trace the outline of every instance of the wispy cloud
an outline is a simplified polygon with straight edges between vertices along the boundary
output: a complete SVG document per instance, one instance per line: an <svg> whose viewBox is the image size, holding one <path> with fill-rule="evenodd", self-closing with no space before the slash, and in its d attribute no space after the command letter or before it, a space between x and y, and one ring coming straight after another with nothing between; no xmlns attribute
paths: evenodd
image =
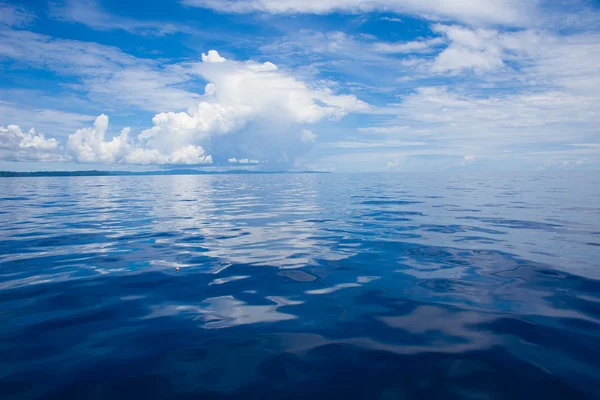
<svg viewBox="0 0 600 400"><path fill-rule="evenodd" d="M27 129L34 127L43 132L51 132L53 136L64 137L73 132L80 127L94 120L95 116L53 109L41 108L32 108L26 107L22 104L0 101L0 126L16 125L20 125Z"/></svg>
<svg viewBox="0 0 600 400"><path fill-rule="evenodd" d="M24 26L29 24L35 20L36 16L31 12L27 9L19 5L11 4L6 2L0 1L0 27L3 25L7 26L18 27Z"/></svg>
<svg viewBox="0 0 600 400"><path fill-rule="evenodd" d="M428 145L428 142L420 141L406 141L399 139L370 140L361 139L356 138L352 140L345 140L323 144L321 147L325 147L343 149L370 149L375 148L398 147L404 147L423 146Z"/></svg>
<svg viewBox="0 0 600 400"><path fill-rule="evenodd" d="M165 109L185 109L193 104L199 95L178 87L191 79L186 73L176 66L165 65L155 60L132 57L116 47L101 45L96 43L52 38L48 36L22 30L2 30L0 34L1 41L0 56L12 59L21 65L53 71L60 75L79 78L78 89L88 93L94 100L108 104L113 104L117 101L124 105L150 111L161 111Z"/></svg>
<svg viewBox="0 0 600 400"><path fill-rule="evenodd" d="M377 52L392 54L422 53L429 53L434 52L436 47L444 44L445 42L444 38L436 37L438 38L427 39L419 41L401 42L392 43L386 42L378 42L373 45L374 50Z"/></svg>
<svg viewBox="0 0 600 400"><path fill-rule="evenodd" d="M433 17L454 19L465 22L482 23L480 22L520 25L526 23L535 15L535 6L538 1L526 0L459 0L442 2L437 0L423 0L419 1L409 0L331 0L327 1L315 0L296 1L292 0L181 0L185 5L208 8L222 12L235 13L261 12L273 14L293 14L297 13L324 14L335 12L344 12L353 13L375 11L381 11L422 15Z"/></svg>
<svg viewBox="0 0 600 400"><path fill-rule="evenodd" d="M402 23L404 21L400 18L396 17L381 17L380 19L385 21L392 22Z"/></svg>
<svg viewBox="0 0 600 400"><path fill-rule="evenodd" d="M83 24L93 29L102 31L117 30L122 30L134 34L150 36L161 36L170 35L179 32L191 33L195 31L189 27L179 24L170 23L162 21L151 21L125 17L118 15L112 14L102 9L96 0L66 0L62 3L55 2L51 4L51 16L59 20L63 21Z"/></svg>

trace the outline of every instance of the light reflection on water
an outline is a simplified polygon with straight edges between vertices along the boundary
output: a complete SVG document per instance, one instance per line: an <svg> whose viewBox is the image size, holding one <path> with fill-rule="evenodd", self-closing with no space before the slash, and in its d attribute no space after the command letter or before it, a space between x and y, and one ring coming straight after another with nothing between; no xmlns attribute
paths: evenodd
<svg viewBox="0 0 600 400"><path fill-rule="evenodd" d="M592 396L600 386L600 280L600 184L593 174L445 175L416 174L99 177L0 179L0 395L4 398L128 398L126 392L149 398L185 398L189 395L267 398L345 397L350 398L511 398ZM124 376L110 372L115 365L128 366ZM526 387L528 380L544 386L536 391Z"/></svg>

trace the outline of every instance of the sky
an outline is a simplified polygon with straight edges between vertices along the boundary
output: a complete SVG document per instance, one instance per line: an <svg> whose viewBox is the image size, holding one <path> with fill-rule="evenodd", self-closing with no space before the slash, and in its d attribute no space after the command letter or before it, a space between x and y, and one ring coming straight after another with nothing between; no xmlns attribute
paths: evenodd
<svg viewBox="0 0 600 400"><path fill-rule="evenodd" d="M162 0L128 1L106 0L0 0L0 170L139 170L177 168L333 171L337 172L414 171L527 171L600 169L600 1L585 0Z"/></svg>

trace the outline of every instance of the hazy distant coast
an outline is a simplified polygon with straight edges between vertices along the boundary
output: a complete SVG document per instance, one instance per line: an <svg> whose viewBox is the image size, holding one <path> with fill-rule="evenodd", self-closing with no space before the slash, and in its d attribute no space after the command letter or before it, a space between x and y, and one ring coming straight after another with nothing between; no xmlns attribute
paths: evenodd
<svg viewBox="0 0 600 400"><path fill-rule="evenodd" d="M52 177L75 176L143 176L166 175L246 175L285 174L327 174L330 172L312 171L256 171L238 170L216 171L182 170L152 171L137 172L125 171L103 171L92 170L88 171L49 171L27 172L0 171L0 177Z"/></svg>

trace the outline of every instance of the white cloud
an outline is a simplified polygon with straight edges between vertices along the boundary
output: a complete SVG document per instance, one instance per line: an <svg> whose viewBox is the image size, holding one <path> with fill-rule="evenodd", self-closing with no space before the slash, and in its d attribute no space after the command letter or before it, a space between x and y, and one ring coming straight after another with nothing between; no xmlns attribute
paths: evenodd
<svg viewBox="0 0 600 400"><path fill-rule="evenodd" d="M525 23L535 15L536 0L450 0L446 1L432 0L281 0L182 0L185 5L209 8L222 12L235 13L263 12L274 14L292 14L299 13L322 14L334 12L345 12L354 13L372 11L381 11L422 15L432 17L454 19L466 22L481 22L517 25Z"/></svg>
<svg viewBox="0 0 600 400"><path fill-rule="evenodd" d="M95 43L72 40L58 39L24 30L8 30L0 30L0 43L0 56L6 57L36 66L67 74L91 76L104 76L109 75L122 68L135 64L137 59L124 53L116 47L106 46Z"/></svg>
<svg viewBox="0 0 600 400"><path fill-rule="evenodd" d="M33 128L27 132L23 132L19 126L13 125L6 127L0 127L0 159L11 161L60 161L64 159L59 153L60 150L59 143L55 138L48 139L41 133L36 133Z"/></svg>
<svg viewBox="0 0 600 400"><path fill-rule="evenodd" d="M352 95L337 95L328 87L312 87L271 63L243 62L223 59L218 52L213 50L203 55L204 62L181 65L186 74L200 77L209 82L199 103L186 112L176 113L170 112L157 114L153 121L155 126L141 133L140 140L151 147L170 150L186 144L206 145L211 149L219 148L221 153L235 154L237 159L254 158L277 160L284 163L293 163L293 158L304 149L296 144L303 139L291 133L299 125L314 124L325 119L336 120L352 112L370 112L371 106ZM224 135L236 135L235 141Z"/></svg>
<svg viewBox="0 0 600 400"><path fill-rule="evenodd" d="M405 161L401 158L395 158L387 163L387 169L391 169L392 170L400 168L404 162Z"/></svg>
<svg viewBox="0 0 600 400"><path fill-rule="evenodd" d="M549 153L546 149L566 149L572 143L596 143L600 124L600 72L596 67L600 61L600 35L590 32L561 35L539 30L503 31L487 29L470 29L458 26L435 25L433 29L446 37L450 45L438 55L424 61L414 79L421 79L422 85L412 93L403 96L401 102L381 107L382 117L379 124L359 129L360 132L381 135L407 140L422 140L428 143L423 147L427 153L403 152L406 157L422 157L422 162L410 166L414 168L430 168L431 157L435 154L438 160L447 157L450 163L468 165L476 160L498 169L507 168L506 163L525 169L547 164L549 159L557 159L570 165L579 165L572 160L586 159L582 166L600 165L600 158L597 152L581 154L575 149ZM433 86L424 79L434 78L441 73L453 75L462 74L460 81L448 80L446 86Z"/></svg>
<svg viewBox="0 0 600 400"><path fill-rule="evenodd" d="M587 143L583 144L571 144L571 146L578 147L590 148L595 149L600 149L600 143Z"/></svg>
<svg viewBox="0 0 600 400"><path fill-rule="evenodd" d="M373 49L377 52L392 54L417 53L429 53L434 51L436 46L446 43L442 38L434 38L420 41L416 41L395 43L389 43L381 42L373 44Z"/></svg>
<svg viewBox="0 0 600 400"><path fill-rule="evenodd" d="M4 102L0 101L0 126L5 126L10 124L22 126L28 124L43 132L52 132L53 137L66 136L71 133L82 125L94 120L96 116L69 112L54 109L36 108L29 108L25 103L21 96L19 105L15 102ZM36 97L40 97L40 93L28 93L27 96ZM14 92L11 97L15 97Z"/></svg>
<svg viewBox="0 0 600 400"><path fill-rule="evenodd" d="M79 162L192 163L213 161L203 154L206 146L220 154L235 154L240 159L267 159L282 163L291 163L302 147L295 144L301 139L291 131L298 131L298 125L313 124L326 119L336 120L352 112L369 112L372 108L352 95L337 95L327 84L311 85L278 68L272 62L237 61L227 60L214 50L202 55L203 62L162 65L157 62L132 57L115 48L89 43L56 39L24 31L1 31L0 36L7 39L0 48L0 54L35 66L49 69L62 74L80 76L84 86L95 99L102 99L108 108L116 104L129 104L143 109L160 111L153 119L153 126L145 130L133 141L126 132L110 140L106 139L108 124L107 118L101 116L91 128L81 129L70 137L67 147L73 158ZM200 79L207 81L204 94L198 94L179 89L180 83ZM235 143L231 139L219 140L221 135L238 134ZM182 108L188 111L177 112Z"/></svg>
<svg viewBox="0 0 600 400"><path fill-rule="evenodd" d="M306 129L303 129L301 133L301 139L303 143L314 143L316 140L317 139L317 135L311 131Z"/></svg>
<svg viewBox="0 0 600 400"><path fill-rule="evenodd" d="M259 48L265 55L278 63L294 68L296 75L302 74L305 80L325 79L330 80L332 76L336 76L335 83L336 87L359 96L372 96L373 102L382 101L378 95L392 94L396 91L398 75L403 73L414 75L415 68L402 65L408 59L394 54L429 54L437 50L436 42L444 41L442 37L421 40L412 42L383 42L369 35L352 36L342 32L318 32L310 30L302 30L289 34Z"/></svg>
<svg viewBox="0 0 600 400"><path fill-rule="evenodd" d="M431 66L431 72L456 74L473 71L481 75L492 72L506 72L512 78L532 82L538 85L554 85L569 86L576 90L595 91L600 85L600 75L595 64L600 61L600 34L591 32L562 35L542 30L501 31L490 29L472 29L461 26L434 24L431 30L445 36L449 45L436 56Z"/></svg>
<svg viewBox="0 0 600 400"><path fill-rule="evenodd" d="M424 146L429 143L422 141L406 141L398 139L376 140L352 139L354 140L347 140L327 143L322 145L322 147L326 147L344 149L361 149L376 148L399 147Z"/></svg>
<svg viewBox="0 0 600 400"><path fill-rule="evenodd" d="M421 158L423 162L401 165L407 169L445 168L441 160L447 158L448 165L467 165L479 159L495 162L495 168L503 170L511 165L515 168L528 168L544 163L556 154L535 151L545 146L553 145L563 149L575 141L594 143L600 123L600 111L597 107L598 98L557 90L538 93L514 93L479 96L442 87L425 87L412 94L405 96L402 102L395 107L394 116L389 123L400 122L406 125L370 127L362 131L403 139L418 138L424 142L419 150L399 150L394 156ZM566 159L577 156L577 149L559 155ZM599 153L592 147L589 156L600 163ZM369 146L355 146L357 150L369 153ZM340 163L359 156L347 154Z"/></svg>
<svg viewBox="0 0 600 400"><path fill-rule="evenodd" d="M68 138L67 149L76 161L87 163L97 162L108 163L114 163L123 159L131 150L131 145L128 137L130 130L125 128L119 136L115 137L109 142L105 141L105 136L108 129L109 119L106 115L102 114L96 120L93 127L78 130Z"/></svg>
<svg viewBox="0 0 600 400"><path fill-rule="evenodd" d="M374 126L361 128L357 128L359 132L373 133L387 135L394 135L409 134L413 131L410 126L403 125L399 126L393 125L391 126Z"/></svg>
<svg viewBox="0 0 600 400"><path fill-rule="evenodd" d="M252 63L254 62L249 62L248 64L248 68L258 72L263 71L274 71L278 69L278 67L274 64L270 62L266 62L262 64Z"/></svg>
<svg viewBox="0 0 600 400"><path fill-rule="evenodd" d="M570 137L592 133L589 124L600 120L600 112L595 108L596 103L594 99L556 91L546 91L541 93L497 95L480 97L451 91L446 88L434 87L423 87L413 94L405 97L397 109L398 115L405 122L412 121L422 126L428 127L440 137L444 132L451 132L455 135L486 141L495 138L504 139L514 135L517 140L539 140L543 137L548 138L553 135L557 137L564 137L565 128L579 124L589 125L587 129L579 127L578 132L572 132Z"/></svg>
<svg viewBox="0 0 600 400"><path fill-rule="evenodd" d="M263 52L270 54L291 54L293 59L301 54L308 58L313 58L317 54L326 54L337 55L337 58L343 57L361 59L365 57L364 47L361 42L354 37L342 32L337 31L327 32L321 32L309 30L301 30L271 43L262 46ZM303 59L295 59L299 62Z"/></svg>
<svg viewBox="0 0 600 400"><path fill-rule="evenodd" d="M108 129L109 118L105 115L101 115L96 120L93 127L78 130L68 138L67 150L74 160L83 163L121 163L147 165L152 164L212 164L212 157L206 156L203 147L191 145L182 145L166 152L162 149L148 147L143 144L129 138L130 128L125 128L119 136L115 136L109 141L104 140Z"/></svg>
<svg viewBox="0 0 600 400"><path fill-rule="evenodd" d="M242 159L239 160L235 158L231 158L227 161L230 163L235 164L260 164L260 161L256 160Z"/></svg>
<svg viewBox="0 0 600 400"><path fill-rule="evenodd" d="M75 77L79 79L76 88L85 92L95 101L102 103L105 108L113 107L117 104L120 111L127 106L158 113L166 109L179 110L186 109L198 101L199 95L179 87L192 79L176 64L166 65L154 60L133 57L116 48L95 43L53 38L48 36L22 30L8 30L0 30L0 56L18 61L18 65L25 65L40 69L53 71L62 76Z"/></svg>
<svg viewBox="0 0 600 400"><path fill-rule="evenodd" d="M471 165L472 164L476 162L476 161L480 158L474 155L467 155L463 157L463 161L458 164L458 165L463 166Z"/></svg>
<svg viewBox="0 0 600 400"><path fill-rule="evenodd" d="M159 150L153 149L136 148L124 158L124 162L132 164L145 165L157 164L162 165L168 164L175 165L189 165L212 164L212 158L210 155L206 156L203 148L199 146L187 145L169 154L162 154Z"/></svg>
<svg viewBox="0 0 600 400"><path fill-rule="evenodd" d="M400 23L404 21L403 20L399 18L395 17L382 17L381 20L392 22L396 22Z"/></svg>
<svg viewBox="0 0 600 400"><path fill-rule="evenodd" d="M140 140L156 148L161 148L167 150L174 150L180 146L199 142L214 135L225 134L243 127L248 117L248 112L231 106L215 103L203 102L186 112L176 113L170 112L157 114L153 119L154 126L143 131L139 136Z"/></svg>
<svg viewBox="0 0 600 400"><path fill-rule="evenodd" d="M191 79L177 66L164 66L153 64L144 65L143 61L136 65L120 67L108 76L97 76L85 77L83 81L92 98L110 107L116 102L139 109L154 112L159 112L166 109L182 110L191 106L199 100L201 95L180 88Z"/></svg>
<svg viewBox="0 0 600 400"><path fill-rule="evenodd" d="M0 2L0 26L4 25L18 27L29 24L31 22L36 18L35 15L23 7L18 5L6 3L7 2Z"/></svg>
<svg viewBox="0 0 600 400"><path fill-rule="evenodd" d="M219 113L218 122L230 125L230 119L244 123L248 120L260 117L271 119L284 119L296 123L314 123L324 118L341 118L349 112L367 112L370 106L351 95L337 95L329 88L313 88L289 74L278 70L276 65L269 62L263 64L226 60L216 51L212 50L203 56L204 63L191 63L187 65L186 73L200 76L211 83L210 92L216 101L208 108L213 108L212 113ZM232 130L224 127L223 131ZM192 115L197 111L192 110Z"/></svg>
<svg viewBox="0 0 600 400"><path fill-rule="evenodd" d="M572 143L597 143L600 93L600 36L589 29L553 33L549 30L493 28L482 23L471 27L437 23L424 38L406 42L381 42L374 36L304 31L277 39L273 44L257 43L261 51L254 61L235 61L212 50L201 55L202 62L136 58L115 47L54 38L21 30L0 29L0 57L15 60L15 68L39 68L70 78L67 88L88 95L93 104L81 108L86 113L54 111L32 102L31 112L19 113L10 94L0 94L11 102L0 102L0 125L33 126L59 139L66 126L87 126L89 108L120 116L141 110L152 111L153 121L145 130L136 128L136 136L127 131L113 137L106 123L74 133L68 153L81 162L156 164L188 164L213 162L220 164L266 160L293 165L304 157L327 156L321 149L341 153L343 148L375 154L389 149L390 157L373 157L373 164L383 169L389 160L404 159L403 168L411 165L411 157L444 156L466 164L477 154L478 165L487 163L490 158L516 158L535 153L536 160L550 155L543 146L568 146ZM272 13L348 11L367 9L380 10L379 2L333 0L329 3L252 1L234 6L238 13L260 9ZM392 2L391 13L401 9L433 17L450 17L441 11L423 11L434 2L428 0L411 8L409 0ZM346 119L339 128L313 125L336 121L350 113L361 113L360 122L371 126L353 131L352 126L358 119ZM310 129L324 133L316 146L302 145L315 142ZM580 147L561 155L566 163ZM354 93L378 107L359 100L357 96L339 93ZM586 163L598 154L586 154ZM57 129L47 129L53 119ZM384 139L365 136L386 135Z"/></svg>
<svg viewBox="0 0 600 400"><path fill-rule="evenodd" d="M122 30L131 33L149 36L163 36L179 32L193 32L190 28L184 26L172 24L160 21L143 21L118 15L111 14L105 11L101 8L96 0L66 0L64 4L60 6L55 3L51 3L51 16L61 21L73 22L85 25L93 29L102 31L115 30Z"/></svg>
<svg viewBox="0 0 600 400"><path fill-rule="evenodd" d="M226 59L220 56L218 52L214 50L210 50L207 54L202 53L202 61L206 63L215 63L224 62L227 60Z"/></svg>
<svg viewBox="0 0 600 400"><path fill-rule="evenodd" d="M466 70L473 70L478 73L496 70L504 66L503 57L503 48L500 42L500 36L497 31L482 29L472 30L464 27L440 25L439 24L432 27L433 31L444 34L450 42L450 45L438 55L432 67L433 72L452 72L456 73Z"/></svg>

